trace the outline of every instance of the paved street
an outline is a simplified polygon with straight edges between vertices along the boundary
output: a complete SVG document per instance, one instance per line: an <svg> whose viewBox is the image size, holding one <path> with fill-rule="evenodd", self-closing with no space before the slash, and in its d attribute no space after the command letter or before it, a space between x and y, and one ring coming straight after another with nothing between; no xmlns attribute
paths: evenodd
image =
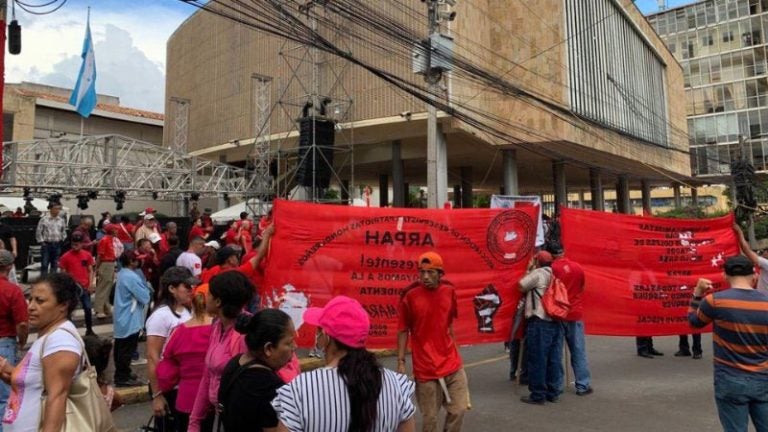
<svg viewBox="0 0 768 432"><path fill-rule="evenodd" d="M651 360L634 356L634 338L589 337L587 342L593 376L594 394L583 397L576 396L571 385L559 403L542 406L532 406L521 403L519 397L526 394L526 389L507 381L508 361L500 344L471 347L461 350L468 368L473 407L466 417L464 431L488 431L505 430L553 432L608 431L635 431L714 432L720 430L714 405L712 383L711 339L708 335L703 338L705 356L703 360L673 357L677 342L677 337L654 338L656 347L667 355ZM120 408L115 414L118 427L125 431L133 431L150 417L149 403ZM391 358L384 361L387 367L395 367Z"/></svg>

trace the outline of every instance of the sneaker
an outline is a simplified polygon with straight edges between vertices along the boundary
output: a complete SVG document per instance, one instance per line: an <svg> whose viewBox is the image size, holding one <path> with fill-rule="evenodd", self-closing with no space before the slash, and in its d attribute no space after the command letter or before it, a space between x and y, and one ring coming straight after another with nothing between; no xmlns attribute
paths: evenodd
<svg viewBox="0 0 768 432"><path fill-rule="evenodd" d="M694 353L692 357L694 359L702 359L702 353Z"/></svg>
<svg viewBox="0 0 768 432"><path fill-rule="evenodd" d="M680 350L673 355L676 357L690 357L691 355L690 351Z"/></svg>
<svg viewBox="0 0 768 432"><path fill-rule="evenodd" d="M115 381L115 387L121 388L130 387L137 387L146 385L146 383L140 380L136 379L128 379L130 380L120 381Z"/></svg>
<svg viewBox="0 0 768 432"><path fill-rule="evenodd" d="M594 391L592 387L590 387L584 390L577 390L576 393L577 396L585 396L593 393Z"/></svg>
<svg viewBox="0 0 768 432"><path fill-rule="evenodd" d="M661 352L653 348L652 347L649 351L650 354L654 356L663 356L665 355Z"/></svg>
<svg viewBox="0 0 768 432"><path fill-rule="evenodd" d="M98 313L97 315L96 313L96 318L100 320L103 320L108 318L108 315L104 313Z"/></svg>
<svg viewBox="0 0 768 432"><path fill-rule="evenodd" d="M560 400L559 396L554 396L556 397L546 397L546 400L551 403L558 403Z"/></svg>
<svg viewBox="0 0 768 432"><path fill-rule="evenodd" d="M145 358L138 358L140 359L132 360L131 363L132 366L145 365L147 364L147 359Z"/></svg>
<svg viewBox="0 0 768 432"><path fill-rule="evenodd" d="M529 397L531 396L523 396L520 398L521 402L529 404L538 405L544 405L545 401L546 400L535 400L531 398Z"/></svg>

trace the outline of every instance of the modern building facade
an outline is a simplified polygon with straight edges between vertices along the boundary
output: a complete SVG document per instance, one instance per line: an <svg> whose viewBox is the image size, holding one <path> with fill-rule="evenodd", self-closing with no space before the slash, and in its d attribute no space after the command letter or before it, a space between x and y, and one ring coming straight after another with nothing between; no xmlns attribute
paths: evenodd
<svg viewBox="0 0 768 432"><path fill-rule="evenodd" d="M512 139L504 141L444 113L438 113L447 151L447 185L471 200L472 191L540 194L556 192L560 203L567 203L567 190L639 189L644 185L667 185L690 176L683 77L680 65L631 0L475 0L455 2L456 19L448 27L459 55L540 97L546 104L527 103L519 98L490 92L482 85L448 75L445 91L454 99L503 122L502 131ZM266 125L273 158L280 158L280 149L297 148L296 121L306 100L307 89L319 87L321 95L333 93L330 111L346 113L339 121L336 143L348 139L353 156L354 176L345 170L333 183L351 182L361 190L367 184L381 191L381 204L403 205L403 187L426 184L426 109L423 103L396 89L357 66L340 65L322 53L316 67L294 60L303 56L302 48L201 10L185 21L169 39L167 50L166 112L167 126L163 144L171 147L181 138L192 155L241 164L251 155L258 131L259 104L267 100L271 115ZM351 53L400 77L413 77L411 64L380 56L368 44L348 40ZM418 14L406 14L399 2L368 2L403 25L426 33L426 24ZM413 8L425 9L425 3L413 2Z"/></svg>
<svg viewBox="0 0 768 432"><path fill-rule="evenodd" d="M648 16L649 21L683 68L692 174L704 177L721 177L730 174L730 162L740 156L740 136L744 141L745 151L752 156L756 170L764 172L768 169L768 50L765 39L768 34L768 0L707 0L667 10Z"/></svg>

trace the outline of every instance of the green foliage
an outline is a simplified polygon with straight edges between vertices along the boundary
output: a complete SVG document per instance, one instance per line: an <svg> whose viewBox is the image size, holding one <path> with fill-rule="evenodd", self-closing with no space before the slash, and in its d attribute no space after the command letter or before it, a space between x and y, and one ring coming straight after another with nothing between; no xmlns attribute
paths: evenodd
<svg viewBox="0 0 768 432"><path fill-rule="evenodd" d="M688 206L678 209L674 209L664 212L656 213L655 216L665 218L688 219L703 219L720 217L729 213L729 211L725 210L710 212L705 212L703 208L697 207Z"/></svg>
<svg viewBox="0 0 768 432"><path fill-rule="evenodd" d="M340 199L340 193L339 191L335 189L330 188L325 191L324 198L324 200L328 200L337 201Z"/></svg>
<svg viewBox="0 0 768 432"><path fill-rule="evenodd" d="M476 208L490 208L491 200L491 196L487 195L481 195L477 194L473 196L473 207Z"/></svg>

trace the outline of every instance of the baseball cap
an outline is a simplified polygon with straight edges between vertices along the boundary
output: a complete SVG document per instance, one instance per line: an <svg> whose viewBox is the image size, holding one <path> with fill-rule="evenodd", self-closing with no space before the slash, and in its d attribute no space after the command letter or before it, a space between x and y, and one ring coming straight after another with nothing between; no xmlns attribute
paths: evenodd
<svg viewBox="0 0 768 432"><path fill-rule="evenodd" d="M152 244L159 242L161 239L161 238L160 234L156 233L152 233L148 238Z"/></svg>
<svg viewBox="0 0 768 432"><path fill-rule="evenodd" d="M418 261L420 269L429 270L443 270L443 261L440 255L434 252L427 252L419 256Z"/></svg>
<svg viewBox="0 0 768 432"><path fill-rule="evenodd" d="M370 326L370 319L368 314L357 300L344 296L337 296L328 302L323 308L311 307L304 312L303 318L306 323L322 328L329 336L352 348L364 348Z"/></svg>
<svg viewBox="0 0 768 432"><path fill-rule="evenodd" d="M754 274L754 265L752 261L742 255L738 255L727 258L724 265L724 270L726 275L731 276L748 276Z"/></svg>
<svg viewBox="0 0 768 432"><path fill-rule="evenodd" d="M154 214L148 213L144 215L143 219L146 220L154 220L155 218Z"/></svg>
<svg viewBox="0 0 768 432"><path fill-rule="evenodd" d="M204 296L208 296L207 295L209 291L209 285L210 284L206 283L205 284L201 284L196 286L193 292L193 296L198 296L196 295L200 294Z"/></svg>
<svg viewBox="0 0 768 432"><path fill-rule="evenodd" d="M205 242L205 246L211 247L216 250L219 250L221 247L218 241L213 240L206 243Z"/></svg>
<svg viewBox="0 0 768 432"><path fill-rule="evenodd" d="M143 212L139 213L139 216L144 216L153 214L155 211L156 210L148 206Z"/></svg>
<svg viewBox="0 0 768 432"><path fill-rule="evenodd" d="M188 268L180 266L174 266L167 269L161 276L161 286L165 287L169 285L177 285L183 283L191 287L193 287L200 284L200 280L194 277L192 273Z"/></svg>
<svg viewBox="0 0 768 432"><path fill-rule="evenodd" d="M224 263L229 257L239 255L239 251L234 248L229 246L225 246L225 247L219 250L216 254L217 263L220 265Z"/></svg>
<svg viewBox="0 0 768 432"><path fill-rule="evenodd" d="M553 258L552 256L549 252L542 250L535 255L535 258L539 265L548 264L553 263Z"/></svg>
<svg viewBox="0 0 768 432"><path fill-rule="evenodd" d="M80 242L84 240L84 238L83 236L80 232L76 232L71 235L71 242Z"/></svg>
<svg viewBox="0 0 768 432"><path fill-rule="evenodd" d="M118 226L114 224L109 224L105 226L104 227L104 231L107 233L117 233L118 231Z"/></svg>
<svg viewBox="0 0 768 432"><path fill-rule="evenodd" d="M15 260L11 252L7 250L0 250L0 266L8 266L13 264Z"/></svg>

